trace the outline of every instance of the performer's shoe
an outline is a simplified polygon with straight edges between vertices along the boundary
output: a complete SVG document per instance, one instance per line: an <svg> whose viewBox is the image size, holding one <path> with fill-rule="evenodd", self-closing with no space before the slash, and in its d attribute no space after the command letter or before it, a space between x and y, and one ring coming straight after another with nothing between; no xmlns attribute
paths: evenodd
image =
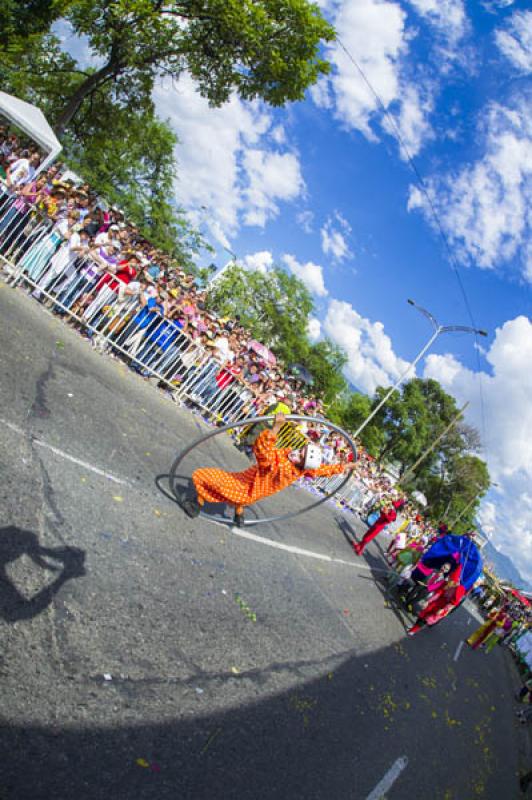
<svg viewBox="0 0 532 800"><path fill-rule="evenodd" d="M244 527L244 514L242 513L238 513L235 511L233 523L237 528L241 528Z"/></svg>
<svg viewBox="0 0 532 800"><path fill-rule="evenodd" d="M191 499L187 499L182 504L182 508L185 513L191 518L195 518L199 516L201 509L200 505L197 500Z"/></svg>
<svg viewBox="0 0 532 800"><path fill-rule="evenodd" d="M412 627L407 630L407 636L412 637L424 627L424 623L416 622Z"/></svg>

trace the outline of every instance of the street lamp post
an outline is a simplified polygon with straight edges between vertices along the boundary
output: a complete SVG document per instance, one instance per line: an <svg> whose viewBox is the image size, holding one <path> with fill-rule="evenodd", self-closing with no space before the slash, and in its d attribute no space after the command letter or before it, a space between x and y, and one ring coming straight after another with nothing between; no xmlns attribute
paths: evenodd
<svg viewBox="0 0 532 800"><path fill-rule="evenodd" d="M353 434L353 438L358 437L361 432L375 416L387 401L392 394L401 384L406 377L417 364L429 349L440 334L451 332L465 332L483 336L487 336L486 331L468 326L458 325L441 325L429 311L418 305L413 300L408 299L408 303L415 308L427 318L431 323L433 327L433 332L430 338L422 349L386 394L376 407Z"/></svg>

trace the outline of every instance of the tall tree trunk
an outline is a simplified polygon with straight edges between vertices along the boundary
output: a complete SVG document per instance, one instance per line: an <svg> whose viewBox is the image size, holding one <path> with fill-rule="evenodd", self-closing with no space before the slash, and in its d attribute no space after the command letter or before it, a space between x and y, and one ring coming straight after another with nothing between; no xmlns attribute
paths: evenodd
<svg viewBox="0 0 532 800"><path fill-rule="evenodd" d="M85 98L87 97L113 73L117 74L120 69L120 64L112 60L101 68L87 77L70 97L58 118L55 125L55 132L60 140L69 124L78 111Z"/></svg>

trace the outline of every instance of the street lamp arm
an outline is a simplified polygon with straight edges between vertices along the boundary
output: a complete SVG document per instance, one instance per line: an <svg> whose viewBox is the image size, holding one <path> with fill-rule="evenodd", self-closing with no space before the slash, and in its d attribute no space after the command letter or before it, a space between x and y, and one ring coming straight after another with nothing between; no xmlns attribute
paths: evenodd
<svg viewBox="0 0 532 800"><path fill-rule="evenodd" d="M436 330L440 327L438 322L432 313L426 309L420 306L411 299L408 299L407 302L425 316L432 324Z"/></svg>
<svg viewBox="0 0 532 800"><path fill-rule="evenodd" d="M441 328L442 332L460 332L471 333L483 336L487 336L487 332L481 329L477 329L469 326L457 325L448 325Z"/></svg>

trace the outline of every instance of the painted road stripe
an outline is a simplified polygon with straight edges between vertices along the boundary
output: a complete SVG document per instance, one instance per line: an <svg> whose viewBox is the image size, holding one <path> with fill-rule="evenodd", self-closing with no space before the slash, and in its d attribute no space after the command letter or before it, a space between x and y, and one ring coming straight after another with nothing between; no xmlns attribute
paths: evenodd
<svg viewBox="0 0 532 800"><path fill-rule="evenodd" d="M333 557L295 546L286 544L248 532L243 529L233 527L229 530L236 536L267 546L294 554L316 559L332 563L337 563L356 568L370 570L375 569L364 563L357 563ZM387 572L389 570L383 569L375 571ZM224 523L216 523L222 525Z"/></svg>
<svg viewBox="0 0 532 800"><path fill-rule="evenodd" d="M390 789L408 764L408 759L405 755L396 760L392 766L377 785L366 798L366 800L383 800Z"/></svg>
<svg viewBox="0 0 532 800"><path fill-rule="evenodd" d="M461 653L462 649L464 645L464 641L462 639L458 645L454 655L453 660L455 662L457 661Z"/></svg>
<svg viewBox="0 0 532 800"><path fill-rule="evenodd" d="M230 527L229 530L236 536L267 546L294 554L333 563L345 565L353 568L377 571L387 573L388 569L373 568L364 563L357 563L330 556L272 540L235 527ZM54 446L36 438L30 439L33 445L43 448L66 460L120 485L132 486L129 482L73 456ZM27 436L26 432L18 426L1 418L0 423L21 436ZM228 526L221 522L211 519L210 522L228 529Z"/></svg>
<svg viewBox="0 0 532 800"><path fill-rule="evenodd" d="M31 443L35 446L43 448L68 461L84 468L107 479L120 485L130 486L129 481L119 478L112 474L78 458L67 453L60 449L37 438L31 438ZM23 436L27 436L26 432L18 426L0 418L0 423L17 434Z"/></svg>

